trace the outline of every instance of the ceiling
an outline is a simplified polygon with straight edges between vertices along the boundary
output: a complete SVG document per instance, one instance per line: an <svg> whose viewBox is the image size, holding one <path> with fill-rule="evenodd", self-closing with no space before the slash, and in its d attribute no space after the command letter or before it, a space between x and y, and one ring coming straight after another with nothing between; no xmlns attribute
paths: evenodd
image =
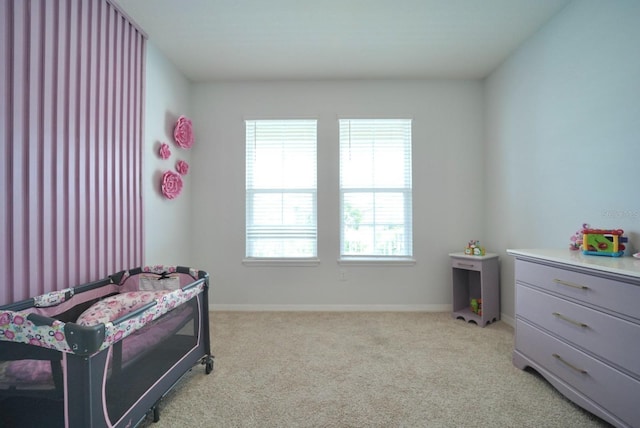
<svg viewBox="0 0 640 428"><path fill-rule="evenodd" d="M282 80L463 78L468 79L483 79L519 46L571 0L114 0L147 34L150 40L190 81L201 82L224 80Z"/></svg>

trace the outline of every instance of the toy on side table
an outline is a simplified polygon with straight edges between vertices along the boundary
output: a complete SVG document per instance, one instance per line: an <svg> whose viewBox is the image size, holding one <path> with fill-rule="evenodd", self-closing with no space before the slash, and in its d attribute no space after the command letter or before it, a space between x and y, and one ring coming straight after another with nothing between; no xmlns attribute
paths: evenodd
<svg viewBox="0 0 640 428"><path fill-rule="evenodd" d="M464 254L468 255L483 256L485 255L485 248L480 246L480 241L476 240L470 240L466 247L465 246Z"/></svg>
<svg viewBox="0 0 640 428"><path fill-rule="evenodd" d="M478 299L475 298L470 300L470 306L472 311L480 316L482 316L482 299L478 298Z"/></svg>

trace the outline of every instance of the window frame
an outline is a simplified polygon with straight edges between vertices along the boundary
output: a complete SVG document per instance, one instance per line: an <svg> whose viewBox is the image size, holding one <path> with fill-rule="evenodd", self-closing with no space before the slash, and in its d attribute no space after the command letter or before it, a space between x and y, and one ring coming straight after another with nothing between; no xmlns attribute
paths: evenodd
<svg viewBox="0 0 640 428"><path fill-rule="evenodd" d="M314 266L320 263L318 255L318 208L317 204L318 182L317 178L318 122L317 118L247 118L243 121L245 128L245 224L244 230L245 236L245 246L244 257L242 261L243 265L258 266ZM315 167L314 187L299 187L263 188L249 187L249 158L250 154L249 147L249 124L261 122L289 122L299 122L303 121L314 122L314 139L313 148ZM314 225L309 227L313 235L313 255L306 257L284 256L261 256L249 255L250 247L250 225L249 218L255 213L253 204L255 200L251 195L275 193L282 195L300 193L312 194L311 210L313 214Z"/></svg>
<svg viewBox="0 0 640 428"><path fill-rule="evenodd" d="M413 129L413 118L368 118L340 117L338 121L339 169L339 228L340 235L338 264L343 265L411 265L415 264L413 248L413 181L412 177L413 159L413 139L412 135ZM350 121L369 121L373 122L380 121L408 121L408 129L409 135L408 144L404 149L409 151L408 158L404 160L410 164L404 170L405 178L408 178L408 186L398 187L343 187L343 136L342 123ZM345 242L345 226L344 222L345 214L345 195L351 193L369 193L374 197L379 194L390 193L401 194L404 200L403 219L404 234L410 237L403 242L410 244L408 254L401 255L349 254L344 254ZM374 226L378 223L373 222Z"/></svg>

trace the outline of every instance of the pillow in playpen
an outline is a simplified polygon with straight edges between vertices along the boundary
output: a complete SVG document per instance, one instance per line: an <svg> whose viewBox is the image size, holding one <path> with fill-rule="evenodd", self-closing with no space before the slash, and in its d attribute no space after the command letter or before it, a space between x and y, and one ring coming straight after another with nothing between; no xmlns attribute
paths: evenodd
<svg viewBox="0 0 640 428"><path fill-rule="evenodd" d="M113 321L127 314L136 310L157 299L161 299L163 295L169 293L169 290L162 290L158 291L139 291L123 293L111 296L99 301L90 307L80 315L76 322L77 324L87 326Z"/></svg>

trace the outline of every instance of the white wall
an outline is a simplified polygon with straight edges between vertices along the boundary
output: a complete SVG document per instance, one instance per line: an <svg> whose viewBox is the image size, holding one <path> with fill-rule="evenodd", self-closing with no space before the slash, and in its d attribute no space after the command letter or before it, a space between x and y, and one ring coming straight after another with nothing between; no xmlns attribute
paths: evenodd
<svg viewBox="0 0 640 428"><path fill-rule="evenodd" d="M172 201L163 197L160 191L161 174L166 170L174 170L176 161L181 159L191 163L191 151L179 148L173 141L173 129L177 119L181 115L189 116L191 108L190 83L160 51L148 40L147 45L145 103L145 122L143 150L143 176L142 180L144 219L145 264L187 265L191 263L191 248L188 234L191 213L192 187L190 174L184 177L184 187L180 196ZM172 156L164 161L158 154L158 149L161 142L165 142L171 146Z"/></svg>
<svg viewBox="0 0 640 428"><path fill-rule="evenodd" d="M470 238L484 239L483 128L483 93L481 82L461 81L339 81L335 82L253 82L201 84L194 85L192 110L197 139L193 152L192 172L193 198L191 257L197 267L209 271L212 277L211 304L214 308L364 309L369 308L446 310L451 304L451 277L448 253L461 250ZM338 166L338 131L337 116L358 117L413 117L414 253L417 262L414 266L346 267L346 281L339 281L340 267L337 263L339 243ZM320 266L314 267L248 267L241 264L244 254L245 205L244 200L244 118L297 118L318 118L318 217Z"/></svg>
<svg viewBox="0 0 640 428"><path fill-rule="evenodd" d="M599 228L622 228L631 238L636 248L640 246L640 56L640 2L633 0L582 0L572 2L486 80L486 196L487 210L486 235L491 247L502 249L502 313L513 317L513 260L503 252L508 248L568 247L569 237L585 222Z"/></svg>
<svg viewBox="0 0 640 428"><path fill-rule="evenodd" d="M640 3L632 0L582 0L571 3L483 82L442 81L239 82L191 85L150 42L148 46L144 187L146 259L148 263L189 264L212 273L211 306L231 308L330 308L369 307L440 309L450 304L450 273L447 252L458 251L468 239L477 238L502 257L502 314L513 317L513 261L505 252L506 248L567 247L569 238L585 221L594 226L624 228L636 248L640 248L640 204L637 165L640 154L640 53ZM414 250L417 264L410 267L346 267L347 281L339 281L339 252L337 116L410 117L414 118ZM244 253L244 118L277 118L316 117L319 121L319 255L322 261L319 267L275 268L244 267L241 263ZM193 112L197 143L189 153L175 147L172 161L161 161L155 152L160 141L170 141L176 116ZM183 195L175 201L164 200L158 192L159 172L172 167L178 153L192 164Z"/></svg>

